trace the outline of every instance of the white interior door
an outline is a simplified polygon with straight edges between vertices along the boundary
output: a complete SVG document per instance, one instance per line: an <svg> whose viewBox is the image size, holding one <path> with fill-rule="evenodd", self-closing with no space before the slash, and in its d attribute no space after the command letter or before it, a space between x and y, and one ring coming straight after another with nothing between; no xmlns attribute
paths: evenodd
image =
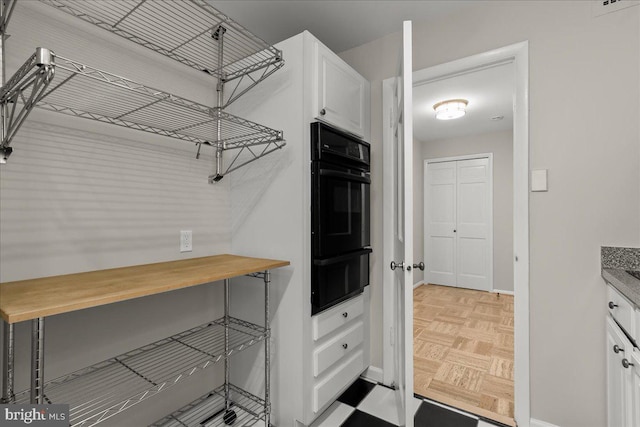
<svg viewBox="0 0 640 427"><path fill-rule="evenodd" d="M391 284L395 289L394 295L395 315L394 323L395 381L397 388L399 426L413 427L413 273L413 192L412 188L413 176L412 166L413 144L412 95L412 47L411 22L406 20L403 24L403 44L401 52L400 72L396 81L394 94L395 118L393 122L393 155L391 159L385 158L385 163L391 160L394 198L393 225L394 231L392 259L388 261L394 273Z"/></svg>
<svg viewBox="0 0 640 427"><path fill-rule="evenodd" d="M457 226L455 233L457 237L457 286L470 289L490 291L493 285L490 283L492 251L490 243L491 222L489 158L456 161L457 171Z"/></svg>
<svg viewBox="0 0 640 427"><path fill-rule="evenodd" d="M492 278L493 249L492 240L492 174L490 157L472 159L428 162L426 167L425 180L425 256L427 268L426 280L430 283L487 291L491 291L493 287Z"/></svg>
<svg viewBox="0 0 640 427"><path fill-rule="evenodd" d="M425 256L427 271L425 276L430 283L452 286L456 286L457 282L456 273L456 235L454 231L456 227L456 176L457 170L455 161L438 163L428 163L426 173L425 199L426 235L426 247Z"/></svg>

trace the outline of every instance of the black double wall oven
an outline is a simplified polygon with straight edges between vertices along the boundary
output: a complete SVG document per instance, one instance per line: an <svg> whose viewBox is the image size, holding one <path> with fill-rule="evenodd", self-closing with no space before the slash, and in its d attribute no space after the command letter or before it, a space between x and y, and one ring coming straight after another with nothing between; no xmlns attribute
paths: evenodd
<svg viewBox="0 0 640 427"><path fill-rule="evenodd" d="M370 244L370 148L369 144L353 136L333 128L323 123L316 122L311 124L311 178L312 259L311 296L312 314L316 314L356 295L362 292L369 283L369 255L372 251Z"/></svg>

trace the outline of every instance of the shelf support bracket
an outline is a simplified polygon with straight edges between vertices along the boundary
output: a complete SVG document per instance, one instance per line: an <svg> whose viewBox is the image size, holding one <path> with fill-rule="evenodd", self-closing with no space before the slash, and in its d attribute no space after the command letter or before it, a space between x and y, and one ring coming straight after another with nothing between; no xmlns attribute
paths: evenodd
<svg viewBox="0 0 640 427"><path fill-rule="evenodd" d="M235 101L282 67L284 63L281 56L261 62L245 74L243 74L233 79L229 79L225 80L225 84L237 79L234 83L233 89L224 103L223 108L227 107ZM243 86L243 82L248 80L247 86ZM261 70L263 72L258 75L257 71ZM242 90L238 91L242 86Z"/></svg>
<svg viewBox="0 0 640 427"><path fill-rule="evenodd" d="M2 125L0 147L0 163L5 163L13 150L10 145L13 138L33 108L44 96L48 87L52 80L55 72L54 54L46 48L37 48L36 51L0 89L0 105Z"/></svg>

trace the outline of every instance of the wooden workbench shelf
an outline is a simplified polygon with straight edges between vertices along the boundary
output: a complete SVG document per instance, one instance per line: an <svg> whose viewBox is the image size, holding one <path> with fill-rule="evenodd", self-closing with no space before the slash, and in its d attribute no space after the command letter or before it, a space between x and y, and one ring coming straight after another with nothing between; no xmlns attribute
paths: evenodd
<svg viewBox="0 0 640 427"><path fill-rule="evenodd" d="M157 425L171 425L179 419L192 420L198 426L204 419L209 424L218 417L224 422L224 414L232 412L235 420L234 425L243 425L261 420L268 424L270 415L269 388L269 289L270 277L269 270L288 265L288 261L283 261L227 255L214 256L21 281L0 284L0 309L7 328L19 321L32 320L34 328L40 328L46 315L63 313L220 280L224 280L225 293L223 317L45 383L42 382L41 347L38 340L32 340L32 388L13 395L13 384L3 384L3 398L13 403L62 403L70 405L70 425L86 427L95 425L122 412L221 361L225 364L225 383L191 404L160 421ZM265 287L265 325L261 326L231 317L229 313L229 278L246 275L263 279ZM260 342L265 342L265 398L261 399L229 383L229 356ZM10 361L5 368L5 377L13 382L13 354L5 354L5 359ZM34 295L51 295L31 302ZM35 335L43 342L42 329Z"/></svg>

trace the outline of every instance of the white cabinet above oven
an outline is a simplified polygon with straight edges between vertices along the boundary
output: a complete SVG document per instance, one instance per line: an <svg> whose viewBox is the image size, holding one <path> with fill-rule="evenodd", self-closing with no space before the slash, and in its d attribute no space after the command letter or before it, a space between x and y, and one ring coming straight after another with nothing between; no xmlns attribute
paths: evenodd
<svg viewBox="0 0 640 427"><path fill-rule="evenodd" d="M312 93L313 113L316 119L326 122L364 139L368 139L369 117L369 82L359 74L338 56L317 40L313 40L313 89Z"/></svg>

